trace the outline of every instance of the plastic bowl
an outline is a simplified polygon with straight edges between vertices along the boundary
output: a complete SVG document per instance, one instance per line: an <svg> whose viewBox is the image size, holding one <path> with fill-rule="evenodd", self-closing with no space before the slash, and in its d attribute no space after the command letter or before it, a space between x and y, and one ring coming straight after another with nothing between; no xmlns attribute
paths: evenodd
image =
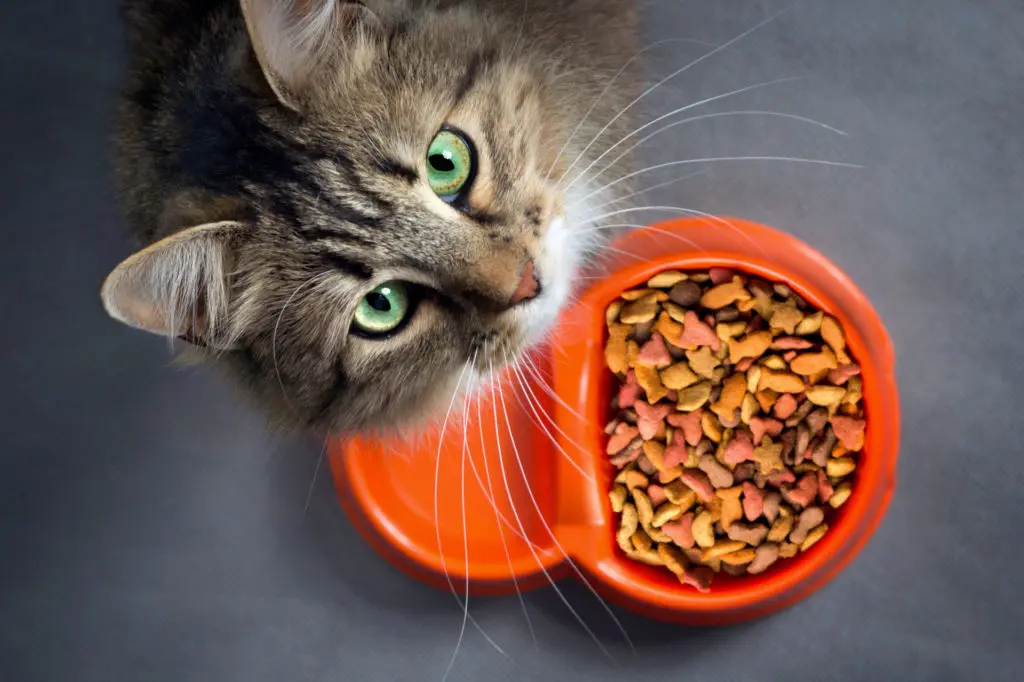
<svg viewBox="0 0 1024 682"><path fill-rule="evenodd" d="M883 517L895 485L900 420L892 344L877 314L852 281L826 258L797 239L764 226L737 219L684 218L655 225L620 238L607 272L563 317L550 345L534 359L536 369L509 370L494 392L466 406L459 402L442 428L421 436L416 442L354 441L333 443L329 456L342 504L367 541L399 568L440 588L488 594L509 593L573 575L610 600L654 618L699 625L726 624L760 617L787 607L813 593L843 569L864 546ZM623 290L639 285L663 269L703 269L721 265L788 285L814 305L838 318L846 331L850 352L861 365L867 430L850 500L834 514L827 535L807 552L776 564L763 575L733 578L720 573L708 594L680 584L666 569L644 566L624 556L614 542L614 525L607 495L613 471L604 454L603 426L609 417L610 374L604 364L605 308Z"/></svg>

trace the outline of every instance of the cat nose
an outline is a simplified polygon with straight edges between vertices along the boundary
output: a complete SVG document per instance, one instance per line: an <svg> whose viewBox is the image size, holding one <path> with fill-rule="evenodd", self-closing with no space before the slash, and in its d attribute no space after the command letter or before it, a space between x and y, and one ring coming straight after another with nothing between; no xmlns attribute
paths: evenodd
<svg viewBox="0 0 1024 682"><path fill-rule="evenodd" d="M526 262L520 279L508 303L508 307L513 307L522 303L532 300L538 296L541 290L541 286L539 281L536 276L533 260L531 259Z"/></svg>

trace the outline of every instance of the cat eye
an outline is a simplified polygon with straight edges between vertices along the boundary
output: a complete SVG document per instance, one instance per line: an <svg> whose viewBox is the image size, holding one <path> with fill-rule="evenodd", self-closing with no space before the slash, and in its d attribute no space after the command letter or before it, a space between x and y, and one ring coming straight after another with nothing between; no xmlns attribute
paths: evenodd
<svg viewBox="0 0 1024 682"><path fill-rule="evenodd" d="M397 331L410 316L412 309L410 292L404 283L397 281L389 281L378 286L364 296L357 306L353 320L353 331L367 337L381 337Z"/></svg>
<svg viewBox="0 0 1024 682"><path fill-rule="evenodd" d="M436 134L428 148L426 161L427 181L433 192L445 201L451 203L459 199L469 187L475 171L475 153L469 140L459 132L449 129L443 129Z"/></svg>

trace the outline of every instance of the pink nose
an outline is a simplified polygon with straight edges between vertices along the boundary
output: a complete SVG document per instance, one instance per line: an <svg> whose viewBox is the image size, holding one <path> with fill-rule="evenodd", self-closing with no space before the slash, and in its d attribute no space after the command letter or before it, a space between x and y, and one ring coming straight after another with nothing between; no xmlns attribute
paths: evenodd
<svg viewBox="0 0 1024 682"><path fill-rule="evenodd" d="M532 259L527 261L520 280L509 302L509 307L531 300L539 294L541 288L534 271L534 265Z"/></svg>

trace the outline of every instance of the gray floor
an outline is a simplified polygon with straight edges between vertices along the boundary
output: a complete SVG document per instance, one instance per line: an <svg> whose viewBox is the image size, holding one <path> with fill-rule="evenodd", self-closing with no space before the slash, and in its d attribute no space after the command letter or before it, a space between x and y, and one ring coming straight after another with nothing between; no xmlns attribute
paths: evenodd
<svg viewBox="0 0 1024 682"><path fill-rule="evenodd" d="M1018 429L1024 374L1020 260L1024 252L1024 4L1019 0L807 0L768 26L692 69L645 101L648 115L745 85L793 75L804 78L726 100L710 110L779 110L817 119L848 132L848 138L790 120L737 115L678 127L647 154L650 163L699 155L777 154L862 163L864 171L766 163L726 163L651 200L740 215L782 227L810 241L850 272L877 304L897 344L905 421L899 489L883 527L851 568L816 596L779 617L712 632L666 627L621 613L639 655L633 658L602 611L578 585L563 588L626 671L609 662L548 589L526 598L540 645L535 649L516 599L478 601L473 613L507 654L507 660L470 629L449 680L844 680L1016 680L1024 673L1020 622L1024 616L1022 562L1024 459ZM275 441L208 372L172 370L162 343L116 326L101 313L96 290L106 270L128 251L110 184L107 139L121 62L112 0L5 0L0 7L0 133L6 160L0 167L0 382L0 680L15 682L186 680L236 681L440 680L456 642L462 615L451 597L415 583L390 568L360 541L339 509L328 476L318 478L302 519L319 443ZM784 2L663 0L643 6L647 40L683 36L723 43L782 7ZM648 71L652 82L699 53L676 43L658 52Z"/></svg>

